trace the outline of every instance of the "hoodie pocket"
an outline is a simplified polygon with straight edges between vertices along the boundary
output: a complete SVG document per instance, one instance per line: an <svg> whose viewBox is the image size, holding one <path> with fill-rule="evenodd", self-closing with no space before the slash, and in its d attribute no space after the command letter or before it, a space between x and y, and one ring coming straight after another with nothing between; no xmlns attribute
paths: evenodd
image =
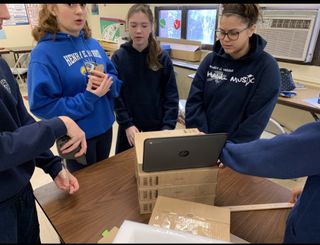
<svg viewBox="0 0 320 245"><path fill-rule="evenodd" d="M133 113L132 114L135 122L139 125L144 128L157 128L161 126L162 114L162 108L157 104L138 103L133 109Z"/></svg>

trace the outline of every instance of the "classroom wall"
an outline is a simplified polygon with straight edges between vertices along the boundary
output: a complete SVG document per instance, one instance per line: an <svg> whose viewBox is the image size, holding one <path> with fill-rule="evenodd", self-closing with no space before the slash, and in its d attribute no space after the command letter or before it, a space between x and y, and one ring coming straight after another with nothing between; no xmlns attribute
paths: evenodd
<svg viewBox="0 0 320 245"><path fill-rule="evenodd" d="M101 38L100 27L100 17L107 17L125 19L128 11L132 4L99 4L99 15L91 15L91 4L87 4L88 10L88 22L92 30L93 37L99 39ZM272 117L282 124L286 126L289 130L293 130L304 123L313 121L313 119L309 113L304 111L286 107L282 105L277 105L272 115ZM8 39L0 40L0 47L31 46L35 44L31 35L31 25L23 25L21 26L6 26L3 28ZM279 62L279 67L286 67L293 70L293 76L295 80L305 84L318 87L320 91L320 81L319 77L320 71L320 66L311 66L299 65L288 63ZM179 95L183 98L187 97L192 80L186 77L187 75L195 72L180 68L176 68L178 73L177 78L179 90ZM320 4L290 4L290 7L302 8L301 7L312 9L313 8L320 8ZM289 4L260 4L260 6L265 7L272 6L285 7ZM186 5L184 4L149 4L154 12L154 6L170 5L175 6ZM12 55L3 55L9 61L9 65L13 60Z"/></svg>
<svg viewBox="0 0 320 245"><path fill-rule="evenodd" d="M4 26L3 29L6 35L7 39L0 39L0 47L4 47L8 48L11 47L28 46L32 46L34 42L31 33L31 25L20 25L18 26Z"/></svg>
<svg viewBox="0 0 320 245"><path fill-rule="evenodd" d="M108 17L126 19L127 12L132 4L99 4L99 15L91 15L91 4L87 4L88 10L88 21L93 33L94 38L101 38L100 27L100 17ZM9 47L26 46L30 46L34 44L33 39L31 35L31 25L22 25L20 26L6 26L2 29L6 32L7 39L0 40L0 47ZM300 8L302 7L311 9L314 8L320 8L320 4L290 4L290 7L296 8ZM154 11L154 6L164 6L162 5L171 6L196 5L194 4L150 4L152 10ZM265 7L270 6L287 7L289 4L260 4L260 6ZM207 3L202 5L208 5Z"/></svg>
<svg viewBox="0 0 320 245"><path fill-rule="evenodd" d="M101 37L100 24L100 17L104 17L117 18L121 19L126 20L126 16L129 9L133 4L98 4L99 6L99 15L93 15L89 14L88 21L89 24L92 29L94 37L99 39L103 37ZM150 4L150 7L154 14L154 8L157 6L176 6L193 5L191 4ZM90 14L91 5L92 4L88 4L88 10ZM204 4L207 5L209 4Z"/></svg>

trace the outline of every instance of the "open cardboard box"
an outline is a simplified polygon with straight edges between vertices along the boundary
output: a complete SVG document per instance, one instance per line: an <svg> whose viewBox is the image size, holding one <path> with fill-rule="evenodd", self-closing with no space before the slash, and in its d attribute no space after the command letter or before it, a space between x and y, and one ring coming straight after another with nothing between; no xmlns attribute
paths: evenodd
<svg viewBox="0 0 320 245"><path fill-rule="evenodd" d="M221 240L229 242L230 240L230 209L228 208L219 207L187 201L167 197L159 196L156 202L150 219L149 224L160 227L163 227L175 230L185 231L193 234L210 237L209 238Z"/></svg>
<svg viewBox="0 0 320 245"><path fill-rule="evenodd" d="M160 43L160 45L170 45L171 50L170 53L171 58L180 59L188 61L193 61L193 62L202 60L201 59L201 42L197 41L193 41L184 39L180 39L162 38L157 38Z"/></svg>

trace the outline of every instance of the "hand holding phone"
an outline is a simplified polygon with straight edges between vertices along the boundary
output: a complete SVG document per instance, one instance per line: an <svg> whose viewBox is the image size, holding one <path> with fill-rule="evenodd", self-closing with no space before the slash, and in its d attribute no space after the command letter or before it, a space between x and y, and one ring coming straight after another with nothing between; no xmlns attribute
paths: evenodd
<svg viewBox="0 0 320 245"><path fill-rule="evenodd" d="M85 165L87 164L86 160L85 155L78 157L73 156L80 150L80 146L79 146L74 150L69 153L66 154L62 153L61 148L62 146L70 140L70 138L68 135L64 135L56 140L56 144L58 152L59 155L64 159L73 159L77 161L79 163L83 165ZM66 165L65 166L66 168Z"/></svg>
<svg viewBox="0 0 320 245"><path fill-rule="evenodd" d="M93 69L90 72L89 79L91 79L90 82L92 82L92 90L94 90L98 87L100 86L102 80L100 79L105 75L104 72L104 65L102 64L97 64L99 65L95 65ZM99 72L94 72L97 71Z"/></svg>
<svg viewBox="0 0 320 245"><path fill-rule="evenodd" d="M104 65L102 64L97 64L99 65L95 66L94 70L101 71L99 72L104 72Z"/></svg>

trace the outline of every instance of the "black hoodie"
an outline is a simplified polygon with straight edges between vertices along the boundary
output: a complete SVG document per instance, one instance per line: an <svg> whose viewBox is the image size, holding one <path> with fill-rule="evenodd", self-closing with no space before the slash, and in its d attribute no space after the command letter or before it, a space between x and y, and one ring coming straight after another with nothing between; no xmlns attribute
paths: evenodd
<svg viewBox="0 0 320 245"><path fill-rule="evenodd" d="M53 155L49 148L54 144L55 139L67 133L67 129L61 120L57 118L35 122L32 116L28 113L19 90L19 87L10 70L6 62L0 57L0 151L0 203L14 196L28 184L36 166L41 168L54 179L61 169L61 158Z"/></svg>
<svg viewBox="0 0 320 245"><path fill-rule="evenodd" d="M264 51L266 45L266 41L256 33L250 39L250 49L248 53L239 59L235 60L229 55L225 53L219 41L215 43L213 52L207 55L200 65L191 86L188 98L186 104L186 127L191 129L195 127L206 133L226 132L229 134L228 138L237 143L250 141L259 138L267 124L277 101L280 88L280 73L278 65L276 61L271 55Z"/></svg>
<svg viewBox="0 0 320 245"><path fill-rule="evenodd" d="M118 124L125 129L134 125L141 131L148 131L166 129L174 129L175 127L178 115L178 107L179 99L175 76L171 59L167 53L163 51L159 60L163 67L156 71L151 70L147 63L147 56L149 51L148 47L140 52L133 48L132 42L127 42L120 47L112 56L112 61L118 72L118 78L123 81L120 96L115 101L115 108Z"/></svg>

